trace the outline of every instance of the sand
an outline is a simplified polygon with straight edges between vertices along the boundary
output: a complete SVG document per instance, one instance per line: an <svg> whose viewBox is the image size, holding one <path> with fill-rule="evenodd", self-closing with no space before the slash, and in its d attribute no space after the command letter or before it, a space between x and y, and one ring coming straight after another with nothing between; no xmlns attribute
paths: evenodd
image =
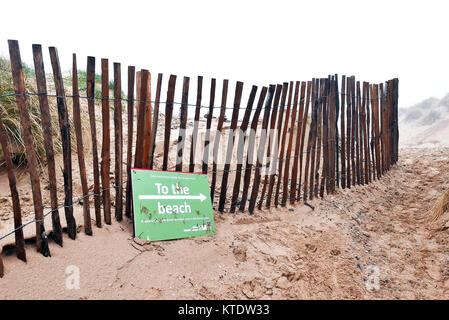
<svg viewBox="0 0 449 320"><path fill-rule="evenodd" d="M64 249L50 241L51 258L46 258L36 253L33 244L27 244L28 263L20 262L12 252L4 252L5 276L0 282L0 299L445 299L449 289L449 261L448 212L438 221L430 223L425 220L432 203L449 186L448 149L421 149L401 149L399 163L383 178L369 186L359 186L313 202L314 210L300 204L291 207L260 211L254 217L247 214L232 215L215 213L217 235L148 244L136 243L131 236L131 224L128 220L98 229L94 226L94 236L90 237L80 232L76 241L64 237ZM70 266L78 266L80 273L80 289L67 289L66 282L70 277Z"/></svg>

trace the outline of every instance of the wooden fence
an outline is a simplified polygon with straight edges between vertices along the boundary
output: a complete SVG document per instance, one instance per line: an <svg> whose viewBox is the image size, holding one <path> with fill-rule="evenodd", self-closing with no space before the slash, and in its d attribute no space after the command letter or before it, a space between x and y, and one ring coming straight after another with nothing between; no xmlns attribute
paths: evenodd
<svg viewBox="0 0 449 320"><path fill-rule="evenodd" d="M275 208L335 193L337 189L368 184L384 175L398 160L398 78L379 84L356 81L355 76L347 77L334 75L309 81L294 81L260 88L252 86L246 101L242 101L244 83L236 82L232 107L227 107L229 80L223 80L220 106L215 106L217 80L211 78L208 105L203 104L203 91L207 86L200 75L197 79L195 103L189 104L190 77L183 77L182 88L176 88L177 76L170 74L165 101L161 99L164 75L158 74L155 93L151 85L151 73L144 69L136 73L135 67L128 66L127 97L122 97L121 64L113 63L113 98L109 97L109 66L107 58L101 60L101 97L95 96L95 57L87 57L86 96L79 96L77 57L73 53L72 95L66 95L57 49L50 46L49 51L56 94L48 94L41 45L32 45L38 93L26 92L18 41L9 40L9 48L16 103L19 111L32 192L35 219L28 223L36 223L36 249L45 256L50 256L43 220L50 213L52 218L51 238L62 247L63 240L59 209L64 209L68 236L75 240L77 233L73 209L74 203L72 185L73 179L79 179L82 187L84 233L93 235L92 220L98 229L112 222L112 210L117 221L132 217L132 206L130 192L130 171L131 167L204 173L209 175L214 209L220 212L247 212L252 215L257 208ZM38 95L44 136L51 203L51 210L44 215L40 178L46 172L39 172L31 130L27 99L32 94ZM26 262L21 207L5 130L0 114L0 140L4 155L12 199L15 229L9 235L15 234L15 246L17 257ZM57 198L56 172L48 98L56 98L63 157L64 200ZM91 150L85 150L80 116L87 112L89 117L91 144ZM99 150L96 124L95 101L101 100L101 155ZM76 150L80 176L72 177L72 150ZM86 165L93 170L93 192L89 193ZM73 115L68 114L67 99L73 99ZM74 130L76 137L76 148L72 148L70 135ZM80 99L87 99L88 110L81 110ZM92 163L85 163L85 152L92 152ZM181 90L181 102L175 102L176 89ZM232 110L230 125L226 119L226 110ZM113 120L110 119L110 101L113 101ZM111 190L115 190L114 206L111 205ZM194 122L188 121L189 112L194 112ZM114 165L111 171L111 152L114 152ZM205 121L200 119L201 111L206 112ZM176 148L175 158L170 157L170 151ZM111 185L110 174L113 170L115 180ZM127 127L123 128L123 117L127 117ZM0 275L4 274L0 254ZM224 154L222 164L219 160L220 150ZM73 121L73 131L69 128L70 116ZM174 110L179 111L179 119L174 117ZM92 209L89 200L92 195L94 204ZM110 148L112 139L114 143L114 151ZM176 121L178 128L171 129ZM122 144L126 136L127 146ZM157 153L158 145L162 151ZM111 122L113 127L111 140Z"/></svg>

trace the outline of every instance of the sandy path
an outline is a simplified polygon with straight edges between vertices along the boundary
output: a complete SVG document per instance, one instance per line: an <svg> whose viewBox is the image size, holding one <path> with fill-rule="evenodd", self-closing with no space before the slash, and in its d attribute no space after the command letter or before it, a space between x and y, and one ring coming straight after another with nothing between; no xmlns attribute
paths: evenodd
<svg viewBox="0 0 449 320"><path fill-rule="evenodd" d="M448 150L402 149L400 163L381 180L368 187L356 187L314 202L315 210L302 206L262 212L252 217L245 214L234 216L216 214L217 236L160 242L142 246L135 243L130 236L130 225L127 221L100 229L94 229L94 237L89 237L81 233L75 242L65 238L64 249L51 242L52 258L45 258L35 253L33 246L28 244L28 264L18 261L13 254L4 255L5 276L1 281L0 299L105 299L173 299L183 298L292 299L325 298L338 299L405 299L446 298L449 285L448 228L435 229L444 225L449 218L449 213L436 223L430 224L423 220L432 203L444 189L449 187ZM66 268L71 265L80 267L80 290L66 289ZM369 278L380 287L370 291L364 283ZM378 279L369 274L379 275Z"/></svg>

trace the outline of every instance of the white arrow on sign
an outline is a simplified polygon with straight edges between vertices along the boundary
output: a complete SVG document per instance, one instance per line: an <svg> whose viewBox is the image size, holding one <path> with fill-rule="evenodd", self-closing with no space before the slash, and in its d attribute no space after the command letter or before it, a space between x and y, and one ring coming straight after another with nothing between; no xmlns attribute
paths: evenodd
<svg viewBox="0 0 449 320"><path fill-rule="evenodd" d="M199 200L202 202L207 198L206 196L200 193L200 194L196 196L194 195L140 195L138 196L139 200Z"/></svg>

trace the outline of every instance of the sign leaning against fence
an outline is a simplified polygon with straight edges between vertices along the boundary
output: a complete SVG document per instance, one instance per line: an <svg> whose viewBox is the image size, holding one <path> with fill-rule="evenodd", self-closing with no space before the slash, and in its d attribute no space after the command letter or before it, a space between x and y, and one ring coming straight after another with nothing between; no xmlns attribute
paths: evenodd
<svg viewBox="0 0 449 320"><path fill-rule="evenodd" d="M156 241L208 235L215 235L215 228L213 212L207 175L199 174L164 171L138 169L132 168L131 173L131 179L133 202L134 224L135 236L144 240Z"/></svg>

